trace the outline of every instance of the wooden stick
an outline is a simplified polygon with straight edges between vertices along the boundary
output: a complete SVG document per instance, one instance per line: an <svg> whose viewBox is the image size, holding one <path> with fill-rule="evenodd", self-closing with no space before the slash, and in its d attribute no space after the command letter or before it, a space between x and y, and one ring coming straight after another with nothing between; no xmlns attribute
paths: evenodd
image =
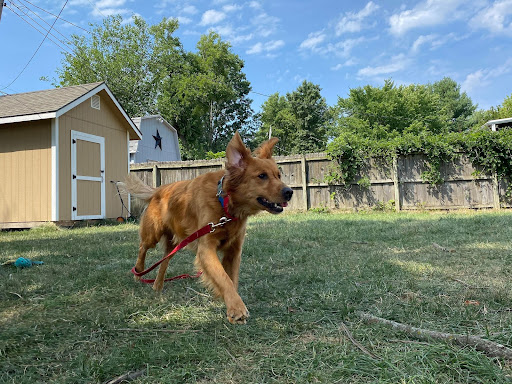
<svg viewBox="0 0 512 384"><path fill-rule="evenodd" d="M117 384L128 381L132 381L146 373L146 370L140 370L142 371L138 371L131 373L129 372L113 379L105 383L106 384Z"/></svg>
<svg viewBox="0 0 512 384"><path fill-rule="evenodd" d="M443 247L436 243L431 244L436 248L444 252L448 252L452 253L456 251L454 249L450 249Z"/></svg>
<svg viewBox="0 0 512 384"><path fill-rule="evenodd" d="M459 279L452 277L450 277L450 279L459 283L467 287L467 288L474 289L486 289L489 287L481 287L473 286Z"/></svg>
<svg viewBox="0 0 512 384"><path fill-rule="evenodd" d="M111 330L111 331L130 332L157 332L176 333L197 332L199 332L199 330L181 330L161 329L148 329L128 328L116 328Z"/></svg>
<svg viewBox="0 0 512 384"><path fill-rule="evenodd" d="M477 350L484 352L492 357L499 357L507 359L512 359L512 349L509 348L501 344L475 336L456 334L427 330L419 328L374 316L366 313L358 313L365 321L373 323L379 323L390 326L393 328L406 333L421 340L435 339L447 342L453 342L462 346L469 346L473 347Z"/></svg>
<svg viewBox="0 0 512 384"><path fill-rule="evenodd" d="M344 322L342 321L340 325L342 329L353 344L354 345L364 353L371 357L373 359L374 359L378 360L379 358L375 355L369 351L362 345L354 339L351 333Z"/></svg>

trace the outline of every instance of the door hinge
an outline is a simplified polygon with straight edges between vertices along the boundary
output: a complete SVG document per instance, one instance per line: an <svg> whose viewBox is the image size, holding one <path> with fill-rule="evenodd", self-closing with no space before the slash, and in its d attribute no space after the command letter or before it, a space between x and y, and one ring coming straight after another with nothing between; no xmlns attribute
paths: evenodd
<svg viewBox="0 0 512 384"><path fill-rule="evenodd" d="M74 211L77 211L77 208L76 207L72 207L73 212Z"/></svg>
<svg viewBox="0 0 512 384"><path fill-rule="evenodd" d="M74 179L78 178L77 177L77 176L73 174L72 177Z"/></svg>
<svg viewBox="0 0 512 384"><path fill-rule="evenodd" d="M75 144L76 144L76 140L74 139L72 139L72 143Z"/></svg>

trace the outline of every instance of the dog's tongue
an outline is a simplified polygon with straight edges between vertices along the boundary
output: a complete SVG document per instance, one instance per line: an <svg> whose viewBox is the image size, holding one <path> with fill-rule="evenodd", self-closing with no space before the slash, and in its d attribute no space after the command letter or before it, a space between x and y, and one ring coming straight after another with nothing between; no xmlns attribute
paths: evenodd
<svg viewBox="0 0 512 384"><path fill-rule="evenodd" d="M280 204L283 208L288 206L288 203L286 202L284 202Z"/></svg>

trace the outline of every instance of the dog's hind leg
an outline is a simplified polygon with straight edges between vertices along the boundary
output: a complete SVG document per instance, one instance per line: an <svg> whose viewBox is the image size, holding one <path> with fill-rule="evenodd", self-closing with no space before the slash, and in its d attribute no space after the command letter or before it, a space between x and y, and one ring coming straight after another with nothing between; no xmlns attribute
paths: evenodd
<svg viewBox="0 0 512 384"><path fill-rule="evenodd" d="M161 263L158 271L157 276L153 285L153 289L158 292L162 291L165 278L166 271L170 260L173 256L171 256L165 260ZM171 233L167 233L164 235L165 251L165 257L174 249L173 236Z"/></svg>
<svg viewBox="0 0 512 384"><path fill-rule="evenodd" d="M142 272L145 268L145 261L146 255L148 250L154 248L160 239L163 233L159 233L152 228L145 219L145 216L143 216L140 232L140 240L138 256L135 267L136 272ZM134 276L135 280L138 281L142 278L138 276Z"/></svg>

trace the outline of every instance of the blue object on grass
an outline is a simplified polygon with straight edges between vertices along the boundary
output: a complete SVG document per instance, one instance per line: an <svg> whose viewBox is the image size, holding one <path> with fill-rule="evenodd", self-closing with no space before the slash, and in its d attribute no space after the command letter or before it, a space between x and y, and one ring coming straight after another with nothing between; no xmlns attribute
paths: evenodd
<svg viewBox="0 0 512 384"><path fill-rule="evenodd" d="M14 265L19 268L28 268L34 265L40 265L45 264L41 261L33 261L29 259L23 257L19 257L15 262Z"/></svg>

